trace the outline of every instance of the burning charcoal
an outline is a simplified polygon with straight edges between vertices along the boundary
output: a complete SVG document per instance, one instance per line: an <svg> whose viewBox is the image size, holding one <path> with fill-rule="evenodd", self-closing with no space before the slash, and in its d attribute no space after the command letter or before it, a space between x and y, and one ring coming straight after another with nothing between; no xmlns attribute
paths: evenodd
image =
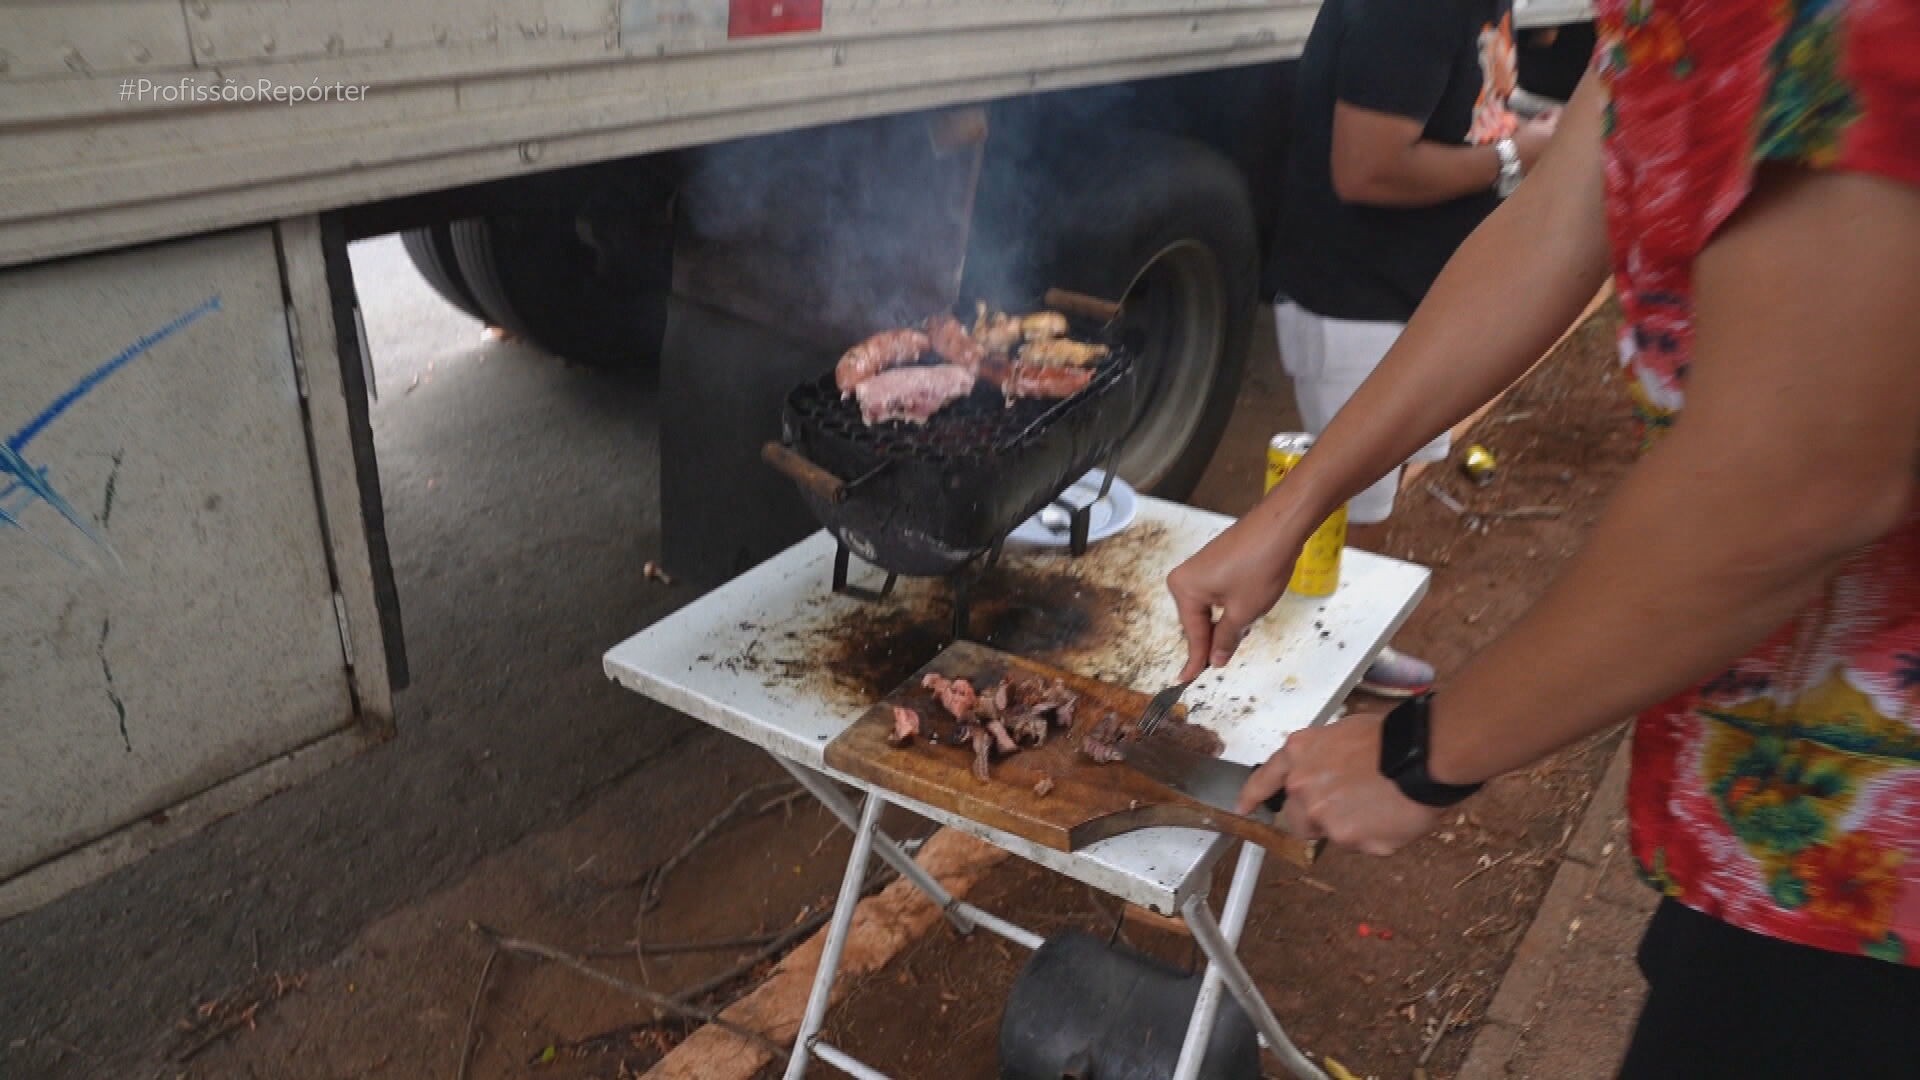
<svg viewBox="0 0 1920 1080"><path fill-rule="evenodd" d="M925 688L932 690L944 708L953 716L964 723L974 715L979 703L977 691L967 679L948 679L936 673L931 673L924 677L922 684Z"/></svg>
<svg viewBox="0 0 1920 1080"><path fill-rule="evenodd" d="M990 758L992 743L991 737L982 729L973 728L971 739L974 755L972 770L974 777L981 782L990 781Z"/></svg>
<svg viewBox="0 0 1920 1080"><path fill-rule="evenodd" d="M895 746L909 745L921 732L921 719L918 713L909 708L901 706L892 706L893 729L887 738L888 743Z"/></svg>
<svg viewBox="0 0 1920 1080"><path fill-rule="evenodd" d="M1013 739L1005 725L998 719L987 720L985 727L991 735L995 748L1003 755L1015 753L1020 748Z"/></svg>
<svg viewBox="0 0 1920 1080"><path fill-rule="evenodd" d="M1035 796L1044 798L1053 791L1055 784L1054 778L1050 775L1042 774L1032 789Z"/></svg>

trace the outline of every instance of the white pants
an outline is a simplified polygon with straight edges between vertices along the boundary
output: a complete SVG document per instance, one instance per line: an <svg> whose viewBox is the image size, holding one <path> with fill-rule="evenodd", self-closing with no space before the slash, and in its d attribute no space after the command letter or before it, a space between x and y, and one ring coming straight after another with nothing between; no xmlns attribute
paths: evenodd
<svg viewBox="0 0 1920 1080"><path fill-rule="evenodd" d="M1283 368L1292 379L1305 430L1319 435L1370 375L1404 329L1403 323L1335 319L1318 315L1284 300L1275 304L1275 321ZM1348 502L1349 520L1355 524L1375 524L1389 517L1400 483L1402 468L1396 467ZM1450 454L1450 436L1444 433L1414 454L1409 462L1444 462Z"/></svg>

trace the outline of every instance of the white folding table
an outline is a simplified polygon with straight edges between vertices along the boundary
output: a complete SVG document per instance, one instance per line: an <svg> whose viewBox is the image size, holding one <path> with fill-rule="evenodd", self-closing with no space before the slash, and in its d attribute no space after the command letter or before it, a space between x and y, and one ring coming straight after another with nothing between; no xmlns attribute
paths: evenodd
<svg viewBox="0 0 1920 1080"><path fill-rule="evenodd" d="M616 682L765 749L853 831L854 841L819 967L785 1076L798 1080L812 1055L860 1078L885 1076L819 1038L840 956L872 855L878 855L928 895L963 933L979 927L1032 949L1042 938L950 895L876 826L886 804L900 806L1131 903L1183 919L1209 961L1175 1074L1176 1080L1195 1078L1224 992L1234 995L1271 1049L1299 1076L1324 1080L1324 1074L1293 1047L1236 954L1265 852L1244 844L1218 921L1207 904L1212 869L1231 841L1212 832L1162 827L1119 836L1070 854L1049 849L826 768L823 749L887 689L862 686L822 662L826 651L862 632L919 618L944 628L950 586L937 580L904 580L883 599L835 593L829 589L837 545L822 531L608 651L604 669ZM1377 650L1388 641L1425 593L1429 572L1413 564L1348 549L1336 593L1324 599L1288 595L1254 627L1229 668L1205 674L1185 695L1193 719L1221 734L1229 761L1263 761L1290 733L1331 718ZM1184 639L1164 583L1167 573L1230 524L1230 518L1145 497L1132 527L1077 558L1049 551L1009 549L997 572L1070 578L1068 593L1102 606L1097 632L1053 643L1033 659L1150 692L1173 681L1185 659ZM865 793L857 811L828 778Z"/></svg>

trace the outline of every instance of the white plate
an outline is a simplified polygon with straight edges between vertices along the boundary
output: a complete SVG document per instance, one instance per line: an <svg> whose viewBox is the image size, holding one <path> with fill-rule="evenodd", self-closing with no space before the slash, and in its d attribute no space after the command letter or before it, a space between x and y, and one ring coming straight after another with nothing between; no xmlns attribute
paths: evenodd
<svg viewBox="0 0 1920 1080"><path fill-rule="evenodd" d="M1060 499L1073 506L1091 505L1088 538L1090 544L1112 537L1127 527L1135 518L1138 509L1136 493L1124 480L1116 477L1106 497L1098 496L1106 473L1095 468L1060 494ZM1022 545L1065 549L1071 545L1070 533L1065 530L1056 532L1047 528L1037 514L1012 531L1008 540Z"/></svg>

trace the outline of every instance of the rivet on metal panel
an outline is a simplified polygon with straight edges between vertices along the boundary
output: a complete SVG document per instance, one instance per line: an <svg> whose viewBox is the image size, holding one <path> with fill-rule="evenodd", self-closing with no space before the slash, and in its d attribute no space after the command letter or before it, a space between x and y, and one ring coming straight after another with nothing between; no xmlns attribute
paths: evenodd
<svg viewBox="0 0 1920 1080"><path fill-rule="evenodd" d="M339 55L345 52L345 44L342 35L335 33L328 36L325 45L325 51L330 55Z"/></svg>
<svg viewBox="0 0 1920 1080"><path fill-rule="evenodd" d="M846 59L846 49L844 45L835 45L832 55L832 59L834 66L844 66Z"/></svg>
<svg viewBox="0 0 1920 1080"><path fill-rule="evenodd" d="M199 56L205 58L210 58L216 55L216 51L213 39L209 36L203 36L198 39L196 50Z"/></svg>
<svg viewBox="0 0 1920 1080"><path fill-rule="evenodd" d="M189 9L195 17L203 19L209 18L211 14L209 0L190 0Z"/></svg>
<svg viewBox="0 0 1920 1080"><path fill-rule="evenodd" d="M277 50L277 43L271 35L262 37L261 46L263 52L268 55L272 55Z"/></svg>
<svg viewBox="0 0 1920 1080"><path fill-rule="evenodd" d="M128 55L131 61L137 63L143 63L151 59L151 51L142 43L134 42L129 50ZM4 60L0 58L0 70L4 70Z"/></svg>
<svg viewBox="0 0 1920 1080"><path fill-rule="evenodd" d="M549 27L548 20L543 16L536 20L535 25L536 32L541 35L545 35L548 31Z"/></svg>
<svg viewBox="0 0 1920 1080"><path fill-rule="evenodd" d="M396 36L390 31L382 36L382 48L392 49Z"/></svg>
<svg viewBox="0 0 1920 1080"><path fill-rule="evenodd" d="M436 43L443 45L448 43L450 36L450 31L448 27L436 24L434 27L434 35Z"/></svg>
<svg viewBox="0 0 1920 1080"><path fill-rule="evenodd" d="M74 72L84 74L91 74L91 67L77 48L70 47L65 50L63 57L66 67Z"/></svg>
<svg viewBox="0 0 1920 1080"><path fill-rule="evenodd" d="M536 140L521 143L519 147L519 157L525 163L530 165L538 162L544 153L544 144Z"/></svg>

